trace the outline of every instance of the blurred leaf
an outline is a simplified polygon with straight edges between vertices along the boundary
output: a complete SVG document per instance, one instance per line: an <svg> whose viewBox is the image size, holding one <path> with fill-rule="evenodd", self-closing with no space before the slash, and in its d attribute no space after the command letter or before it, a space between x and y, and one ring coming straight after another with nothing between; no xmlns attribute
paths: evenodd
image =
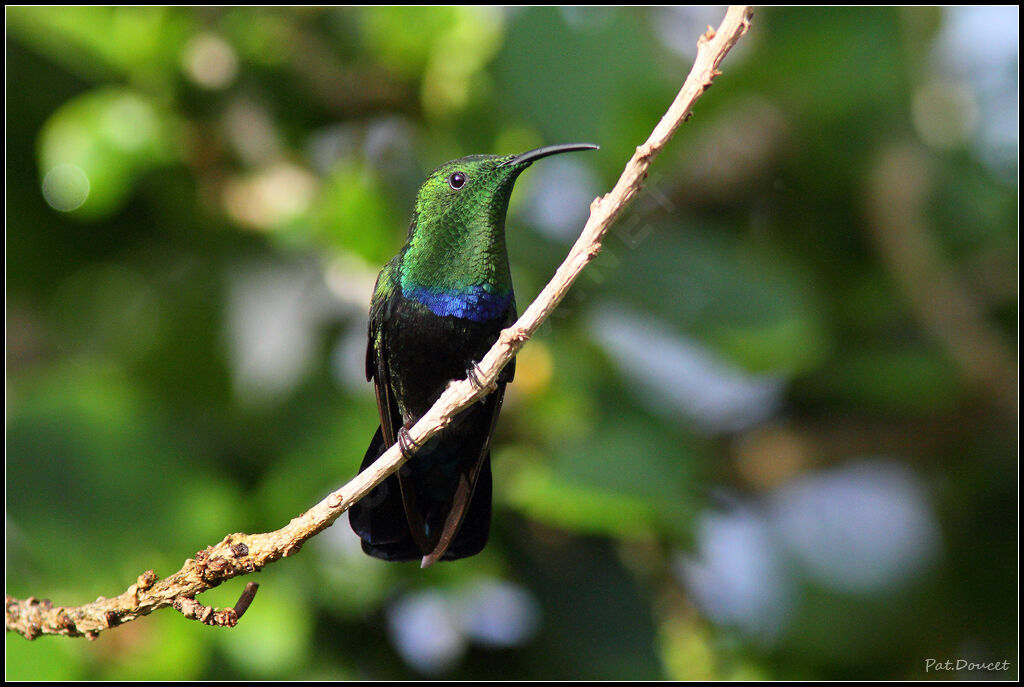
<svg viewBox="0 0 1024 687"><path fill-rule="evenodd" d="M361 27L368 49L386 65L410 75L416 75L424 68L438 39L455 26L461 13L474 10L445 6L405 8L380 6L367 9L361 16Z"/></svg>
<svg viewBox="0 0 1024 687"><path fill-rule="evenodd" d="M398 238L406 233L399 228L403 226L397 217L384 185L371 168L359 163L347 161L335 168L323 186L311 212L308 223L299 221L288 229L288 234L300 235L308 231L308 236L326 244L352 251L371 264L384 264L400 246Z"/></svg>
<svg viewBox="0 0 1024 687"><path fill-rule="evenodd" d="M26 641L22 636L12 632L7 632L5 640L5 678L9 681L69 681L79 679L86 664L87 654L81 650L81 644L67 641L37 642L33 644L33 652L25 651Z"/></svg>
<svg viewBox="0 0 1024 687"><path fill-rule="evenodd" d="M41 484L46 488L11 490L8 497L9 518L28 536L29 550L41 576L37 584L50 577L90 571L85 577L74 579L82 595L110 594L146 569L180 564L182 551L175 550L177 523L168 516L176 493L153 485L179 483L188 472L188 459L197 460L199 456L185 452L168 430L154 403L112 366L80 364L52 370L42 378L24 380L11 392L18 400L7 420L7 478L20 485ZM125 548L124 538L146 542L146 547ZM20 593L31 580L18 580L11 593ZM157 539L168 545L154 552L147 545ZM79 514L69 520L66 513Z"/></svg>
<svg viewBox="0 0 1024 687"><path fill-rule="evenodd" d="M21 6L9 8L7 15L13 33L34 44L64 64L68 69L81 72L93 78L109 77L115 74L128 75L163 85L177 68L178 53L192 20L178 8L150 6L117 7L55 6Z"/></svg>
<svg viewBox="0 0 1024 687"><path fill-rule="evenodd" d="M462 108L467 104L480 71L500 48L502 33L502 13L495 8L481 7L437 7L412 8L382 7L367 8L362 17L363 34L368 47L384 64L409 77L422 77L422 99L424 112L437 117Z"/></svg>
<svg viewBox="0 0 1024 687"><path fill-rule="evenodd" d="M605 490L573 484L556 475L553 470L541 465L520 465L513 474L509 486L504 489L510 503L535 519L568 530L592 534L596 533L628 538L650 538L655 530L656 512L641 499Z"/></svg>
<svg viewBox="0 0 1024 687"><path fill-rule="evenodd" d="M646 539L660 533L684 538L697 505L693 486L699 452L677 436L670 437L656 424L637 413L620 408L618 413L597 423L591 434L580 439L555 441L549 464L542 464L539 457L510 450L501 452L497 460L506 465L501 471L509 486L500 488L511 504L540 521L574 531L605 534L630 539Z"/></svg>
<svg viewBox="0 0 1024 687"><path fill-rule="evenodd" d="M870 350L863 349L838 356L814 383L831 395L875 411L906 414L917 414L949 411L955 404L962 387L957 372L946 356L930 347L915 348L906 347L892 349Z"/></svg>
<svg viewBox="0 0 1024 687"><path fill-rule="evenodd" d="M657 314L683 332L697 336L749 371L767 371L794 374L805 372L818 364L831 346L807 281L795 265L787 265L776 253L749 248L740 254L737 242L720 235L678 227L671 233L665 228L646 233L637 246L612 242L607 253L614 254L617 264L600 289L628 301L635 307Z"/></svg>
<svg viewBox="0 0 1024 687"><path fill-rule="evenodd" d="M238 626L229 632L218 633L216 639L224 651L229 661L240 674L252 679L282 678L293 674L309 662L310 638L313 631L308 602L303 591L290 581L286 573L279 572L273 575L273 580L261 580L261 587L255 600Z"/></svg>
<svg viewBox="0 0 1024 687"><path fill-rule="evenodd" d="M581 442L557 444L553 454L554 482L563 481L568 492L579 486L581 493L602 492L623 499L623 520L628 521L631 514L630 499L634 499L646 509L645 519L655 526L659 532L679 536L688 531L690 518L697 508L695 485L700 451L688 437L666 433L662 426L639 413L620 407L615 414L598 423L596 430ZM617 515L613 507L604 516L591 515L591 523ZM626 522L619 525L607 525L616 529L621 536L629 536Z"/></svg>
<svg viewBox="0 0 1024 687"><path fill-rule="evenodd" d="M514 120L534 121L548 143L592 140L602 146L609 164L645 138L679 87L677 74L669 81L654 62L652 41L645 37L640 14L620 8L586 8L579 11L585 15L596 15L592 25L583 20L579 28L566 25L565 11L554 7L533 7L524 9L513 16L505 46L496 64L496 75L501 111L508 111ZM629 92L628 98L620 99L617 93Z"/></svg>
<svg viewBox="0 0 1024 687"><path fill-rule="evenodd" d="M149 680L194 680L204 673L212 657L212 648L207 634L216 630L193 621L187 621L176 613L165 610L147 617L145 624L134 622L120 630L120 634L108 633L100 638L102 650L109 653L104 672L107 679L128 681ZM182 661L182 656L187 656L189 661Z"/></svg>
<svg viewBox="0 0 1024 687"><path fill-rule="evenodd" d="M54 113L41 132L39 143L39 164L43 194L52 208L92 219L108 216L122 206L139 176L149 170L172 161L176 155L172 118L150 99L130 90L108 88L87 93L69 101Z"/></svg>

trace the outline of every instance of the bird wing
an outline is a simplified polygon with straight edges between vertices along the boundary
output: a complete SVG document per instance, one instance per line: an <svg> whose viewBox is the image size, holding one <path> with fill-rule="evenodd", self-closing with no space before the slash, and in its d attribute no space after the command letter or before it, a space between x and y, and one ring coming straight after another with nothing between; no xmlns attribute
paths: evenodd
<svg viewBox="0 0 1024 687"><path fill-rule="evenodd" d="M380 421L380 425L385 448L390 448L396 441L397 433L403 426L400 413L391 386L386 354L387 346L386 334L383 325L391 298L387 295L371 307L366 358L366 373L368 381L373 380ZM410 533L417 547L424 553L431 550L423 517L417 503L415 491L406 471L401 468L395 473Z"/></svg>
<svg viewBox="0 0 1024 687"><path fill-rule="evenodd" d="M400 416L390 388L385 348L384 331L376 317L371 316L366 354L366 373L367 381L373 381L379 417L385 445L389 447L395 443L396 424L400 425Z"/></svg>
<svg viewBox="0 0 1024 687"><path fill-rule="evenodd" d="M368 319L368 336L365 363L366 380L373 382L385 447L389 447L395 443L398 429L402 426L401 415L390 384L390 372L388 368L387 355L388 345L384 326L391 314L397 298L400 292L395 280L397 265L393 260L386 265L379 275L375 286Z"/></svg>

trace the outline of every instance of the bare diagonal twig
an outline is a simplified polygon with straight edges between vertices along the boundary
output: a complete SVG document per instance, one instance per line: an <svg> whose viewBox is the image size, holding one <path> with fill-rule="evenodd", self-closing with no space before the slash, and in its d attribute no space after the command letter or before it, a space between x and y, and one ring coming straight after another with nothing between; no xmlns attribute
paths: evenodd
<svg viewBox="0 0 1024 687"><path fill-rule="evenodd" d="M167 606L178 608L185 616L203 620L218 612L195 602L195 596L231 578L254 572L279 559L297 553L304 542L330 526L345 511L406 461L396 444L367 469L279 530L257 534L232 534L188 559L179 571L161 581L149 570L121 595L76 607L59 607L32 597L23 601L6 596L6 628L30 639L47 634L94 637L104 630ZM699 39L697 58L678 95L644 144L637 148L612 191L591 203L591 215L576 243L552 279L514 325L503 331L498 341L478 365L476 384L471 380L452 382L434 405L409 431L411 440L419 446L451 422L452 418L485 395L499 373L560 303L579 274L598 253L609 227L640 191L650 165L689 114L696 100L711 84L725 55L748 30L752 14L748 6L731 6L717 31L711 28ZM227 625L229 613L216 624Z"/></svg>

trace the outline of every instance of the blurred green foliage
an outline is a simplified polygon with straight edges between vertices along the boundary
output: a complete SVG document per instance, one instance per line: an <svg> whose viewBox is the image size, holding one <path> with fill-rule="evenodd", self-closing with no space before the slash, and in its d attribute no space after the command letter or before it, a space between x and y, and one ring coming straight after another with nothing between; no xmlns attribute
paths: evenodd
<svg viewBox="0 0 1024 687"><path fill-rule="evenodd" d="M165 610L102 635L98 642L7 635L7 679L744 679L925 678L925 658L1009 661L1016 672L1016 149L989 143L1007 102L971 79L980 56L1016 99L1017 55L957 43L977 15L933 8L761 9L718 79L652 171L647 188L559 311L523 352L494 443L495 511L492 541L481 556L425 570L366 558L344 520L257 577L262 589L239 628L215 631ZM414 192L430 168L467 153L513 153L550 142L595 141L602 152L567 162L546 161L524 175L513 198L509 243L520 306L525 307L561 260L593 197L605 191L659 118L689 71L697 38L721 11L689 8L195 8L7 7L6 592L74 605L118 593L148 567L163 575L227 533L277 528L354 474L377 422L372 392L361 376L366 309L376 269L403 243ZM231 606L243 583L234 581L200 600Z"/></svg>

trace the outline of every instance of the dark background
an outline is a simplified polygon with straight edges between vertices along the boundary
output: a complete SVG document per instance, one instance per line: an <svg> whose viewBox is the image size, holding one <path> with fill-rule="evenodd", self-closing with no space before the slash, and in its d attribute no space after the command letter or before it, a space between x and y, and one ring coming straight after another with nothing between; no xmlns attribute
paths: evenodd
<svg viewBox="0 0 1024 687"><path fill-rule="evenodd" d="M494 443L495 511L492 541L481 556L425 570L366 558L344 519L289 558L259 573L260 593L237 629L210 629L165 610L88 641L7 635L8 679L894 679L1017 676L1017 8L812 9L761 9L712 88L653 168L647 187L558 312L522 353ZM353 476L377 422L371 388L361 376L367 304L377 269L402 245L416 187L434 166L463 154L519 152L546 144L593 140L602 150L543 160L521 178L510 211L509 242L520 307L532 300L581 228L591 199L607 190L670 103L691 66L697 37L724 9L281 8L7 8L6 592L72 606L119 593L148 567L163 576L229 532L277 529ZM927 673L927 660L1010 661L1007 672ZM199 600L231 606L246 580L234 580Z"/></svg>

